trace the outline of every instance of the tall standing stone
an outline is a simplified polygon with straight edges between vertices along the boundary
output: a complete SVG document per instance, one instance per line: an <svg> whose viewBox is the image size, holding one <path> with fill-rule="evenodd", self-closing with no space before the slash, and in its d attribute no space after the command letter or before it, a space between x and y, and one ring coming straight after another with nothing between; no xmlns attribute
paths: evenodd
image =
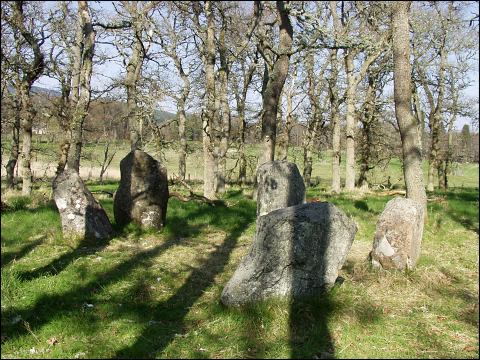
<svg viewBox="0 0 480 360"><path fill-rule="evenodd" d="M377 223L375 236L373 243L373 249L370 254L372 265L376 267L382 267L385 269L396 269L401 270L414 267L420 255L421 243L424 224L423 207L412 199L396 197L388 202Z"/></svg>
<svg viewBox="0 0 480 360"><path fill-rule="evenodd" d="M162 167L160 163L144 151L138 150L132 150L120 163L121 179L119 187L116 192L114 198L114 214L117 224L125 225L133 221L144 228L152 228L161 229L165 224L168 200L169 196L167 173L166 168Z"/></svg>
<svg viewBox="0 0 480 360"><path fill-rule="evenodd" d="M224 305L233 306L249 303L268 298L281 296L290 297L299 297L319 293L332 287L352 245L357 228L356 224L334 205L330 203L308 203L276 210L258 218L255 238L248 254L242 261L222 292L221 301Z"/></svg>
<svg viewBox="0 0 480 360"><path fill-rule="evenodd" d="M105 211L85 185L77 172L73 170L66 169L53 180L53 196L61 217L63 235L68 236L77 236L85 238L102 239L107 239L113 235L113 230L107 215Z"/></svg>
<svg viewBox="0 0 480 360"><path fill-rule="evenodd" d="M301 204L305 202L305 187L303 179L296 165L296 164L285 161L272 161L262 164L257 171L257 217L264 215L274 210L296 205Z"/></svg>

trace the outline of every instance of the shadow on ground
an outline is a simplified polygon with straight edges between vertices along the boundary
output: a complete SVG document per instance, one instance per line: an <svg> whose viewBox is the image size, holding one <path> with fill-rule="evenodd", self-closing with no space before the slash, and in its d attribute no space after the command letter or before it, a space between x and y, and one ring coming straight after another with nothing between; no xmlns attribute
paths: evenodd
<svg viewBox="0 0 480 360"><path fill-rule="evenodd" d="M114 319L134 314L139 321L147 323L153 318L162 318L163 325L146 326L144 331L129 345L118 350L114 356L123 358L128 357L134 358L155 357L174 339L175 334L181 332L184 326L184 319L190 308L214 282L215 276L223 270L238 239L245 230L255 219L255 203L245 201L241 206L223 207L213 207L203 204L191 204L184 213L167 214L167 225L165 229L166 239L163 243L152 248L138 252L126 260L97 275L91 280L79 286L72 285L68 290L61 293L47 294L39 297L33 305L27 308L13 306L7 309L2 309L2 332L10 341L29 332L33 332L60 317L76 317L83 305L91 301L99 291L104 291L106 287L129 276L136 269L148 269L153 259L172 247L190 241L186 236L194 236L205 226L213 227L227 234L222 244L218 245L210 254L204 257L199 267L195 268L182 286L165 302L157 303L149 301L148 297L126 304L111 315ZM58 274L59 268L64 269L75 259L86 254L84 252L74 251L59 258L35 272L23 276L23 281L27 281L55 267ZM88 331L100 325L101 319L91 316ZM10 320L19 316L28 324L28 329L22 322L13 324ZM209 219L209 223L197 224L201 218ZM97 247L89 250L95 252L99 251ZM135 284L141 289L145 284Z"/></svg>

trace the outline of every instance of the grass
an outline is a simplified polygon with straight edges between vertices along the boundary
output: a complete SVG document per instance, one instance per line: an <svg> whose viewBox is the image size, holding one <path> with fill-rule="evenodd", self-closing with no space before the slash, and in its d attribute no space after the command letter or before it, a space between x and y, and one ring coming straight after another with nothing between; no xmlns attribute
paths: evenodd
<svg viewBox="0 0 480 360"><path fill-rule="evenodd" d="M479 179L479 172L478 163L471 163L465 164L453 163L452 173L449 177L449 186L454 187L463 187L467 188L478 187ZM386 185L390 179L391 187L403 187L403 177L400 159L393 158L385 169L378 167L370 171L369 180L374 185ZM98 160L103 158L103 144L87 143L82 150L81 168L85 171L84 179L98 180L100 164ZM34 143L34 151L33 160L42 164L38 170L34 170L35 176L42 177L46 169L50 168L53 175L58 157L58 144ZM321 189L329 190L331 185L331 151L317 154L313 158L312 182L318 182ZM203 180L203 158L201 142L189 141L186 166L188 178L192 180ZM157 148L151 144L147 144L146 150L166 166L168 175L178 174L178 143L175 142L163 148L160 153ZM117 181L120 175L118 170L121 159L127 155L130 150L130 145L124 141L118 141L110 145L110 151L115 151L115 155L111 164L107 170L104 178ZM255 171L256 164L255 159L261 151L259 144L247 144L246 153L249 163L247 170L247 176L251 178ZM290 146L288 160L297 164L301 173L303 173L303 153L301 147ZM236 180L239 171L235 167L237 162L235 153L228 152L227 166L231 179ZM345 154L342 154L341 172L342 182L345 176ZM425 183L427 178L428 161L423 161L423 168ZM9 143L4 146L8 149ZM359 169L357 165L357 177ZM435 179L435 185L439 180Z"/></svg>
<svg viewBox="0 0 480 360"><path fill-rule="evenodd" d="M479 295L478 290L478 182L475 188L460 188L429 194L429 218L425 228L421 258L415 270L407 272L384 272L371 269L366 260L372 244L376 220L391 196L376 192L366 194L332 195L324 191L321 184L308 190L307 199L334 203L356 221L359 229L346 262L340 274L346 280L327 294L310 299L289 301L277 299L236 309L223 308L219 302L221 291L250 246L255 229L256 203L244 196L241 188L231 187L224 197L227 206L210 207L206 204L169 199L166 227L160 231L145 231L129 225L108 241L95 244L62 239L59 216L46 188L37 188L31 198L22 198L13 193L1 198L9 206L1 215L1 254L2 358L321 358L328 355L340 358L478 358ZM109 217L113 220L113 203L111 198L96 193ZM111 182L104 185L89 183L90 189L113 191L118 184Z"/></svg>

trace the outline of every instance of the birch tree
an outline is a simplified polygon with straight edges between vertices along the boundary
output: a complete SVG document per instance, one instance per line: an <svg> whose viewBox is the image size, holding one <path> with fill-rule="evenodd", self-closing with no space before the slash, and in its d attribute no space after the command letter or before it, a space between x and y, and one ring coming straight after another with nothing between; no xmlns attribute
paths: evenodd
<svg viewBox="0 0 480 360"><path fill-rule="evenodd" d="M352 8L346 9L342 3L339 16L336 1L330 1L329 4L332 17L335 35L335 42L344 48L344 62L347 80L347 86L344 95L346 106L346 152L345 191L351 191L355 189L355 132L356 128L355 113L355 107L357 88L360 81L364 78L369 67L386 49L389 35L387 31L381 31L382 27L377 19L381 18L379 15L383 9L381 4L379 10L375 5L371 4L367 6L359 2L351 5ZM355 70L355 62L359 63L359 69ZM360 54L364 54L363 61L359 59Z"/></svg>
<svg viewBox="0 0 480 360"><path fill-rule="evenodd" d="M31 195L33 178L31 168L32 132L32 126L35 115L35 110L32 103L31 94L31 88L33 84L43 73L45 66L45 57L42 47L47 37L45 33L47 22L41 20L42 13L41 4L35 3L27 3L23 1L15 1L2 3L2 16L4 20L12 30L16 50L14 60L18 75L15 88L18 99L18 106L21 130L22 147L21 156L22 180L22 195Z"/></svg>

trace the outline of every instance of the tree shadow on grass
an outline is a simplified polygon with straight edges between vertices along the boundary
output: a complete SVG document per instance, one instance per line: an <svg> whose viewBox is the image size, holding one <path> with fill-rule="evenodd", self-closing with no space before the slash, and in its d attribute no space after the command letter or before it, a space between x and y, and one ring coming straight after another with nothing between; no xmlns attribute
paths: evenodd
<svg viewBox="0 0 480 360"><path fill-rule="evenodd" d="M470 231L473 231L479 234L478 209L478 189L463 189L461 190L457 189L455 190L447 191L444 193L448 200L448 209L446 212L451 219L461 225L466 229Z"/></svg>
<svg viewBox="0 0 480 360"><path fill-rule="evenodd" d="M99 241L95 242L95 246L93 248L91 239L82 239L74 250L68 252L53 260L46 265L34 270L19 273L19 278L23 281L30 281L40 277L57 275L75 261L81 257L97 253L103 250L109 243L109 239Z"/></svg>
<svg viewBox="0 0 480 360"><path fill-rule="evenodd" d="M215 246L216 248L207 258L202 261L200 266L194 269L183 285L179 288L175 294L166 301L152 307L138 309L138 316L146 319L161 319L163 325L147 326L137 338L134 343L117 351L114 357L119 358L150 358L155 357L161 353L175 337L175 335L184 332L185 324L184 320L193 305L214 282L216 275L222 272L229 259L230 254L236 245L239 237L255 218L255 210L253 206L245 209L241 208L234 210L225 208L221 211L212 208L213 219L210 225L219 226L226 217L234 217L236 221L229 233L221 245Z"/></svg>
<svg viewBox="0 0 480 360"><path fill-rule="evenodd" d="M295 359L304 358L333 358L335 353L335 348L328 324L330 316L335 307L333 302L329 293L325 293L319 296L301 299L293 299L290 308L290 335L291 357Z"/></svg>
<svg viewBox="0 0 480 360"><path fill-rule="evenodd" d="M229 258L229 254L235 246L238 238L246 228L255 218L255 211L254 206L234 208L213 209L207 206L196 206L196 209L186 214L189 222L197 218L202 218L206 214L214 217L210 225L216 226L222 229L229 224L229 234L222 245L218 246L208 258L203 261L201 266L193 271L185 283L168 301L155 306L150 306L146 303L140 303L132 309L139 318L159 317L168 322L167 329L146 328L133 345L118 351L117 356L126 357L144 357L160 353L184 326L184 317L188 313L188 309L214 281L215 276L222 271ZM175 230L177 226L186 220L174 216L167 221L168 233L167 240L161 244L147 250L137 252L127 260L120 263L108 270L99 274L82 286L73 287L61 293L42 295L32 306L25 308L15 306L7 309L2 309L2 333L6 334L8 339L14 339L29 332L33 332L60 317L74 317L85 303L90 303L99 291L103 291L108 286L124 278L128 278L129 274L137 268L149 268L151 261L162 253L173 246L179 245L185 242L185 229ZM22 323L12 324L10 320L19 316L28 324L28 329ZM120 309L113 316L122 316L128 309ZM194 225L193 230L198 231L199 227ZM92 322L99 321L94 316Z"/></svg>
<svg viewBox="0 0 480 360"><path fill-rule="evenodd" d="M17 251L13 252L3 252L2 250L1 257L1 266L2 268L9 263L14 260L18 260L25 256L31 251L43 242L43 241L46 236L44 235L32 241L27 244L25 244L22 248Z"/></svg>

